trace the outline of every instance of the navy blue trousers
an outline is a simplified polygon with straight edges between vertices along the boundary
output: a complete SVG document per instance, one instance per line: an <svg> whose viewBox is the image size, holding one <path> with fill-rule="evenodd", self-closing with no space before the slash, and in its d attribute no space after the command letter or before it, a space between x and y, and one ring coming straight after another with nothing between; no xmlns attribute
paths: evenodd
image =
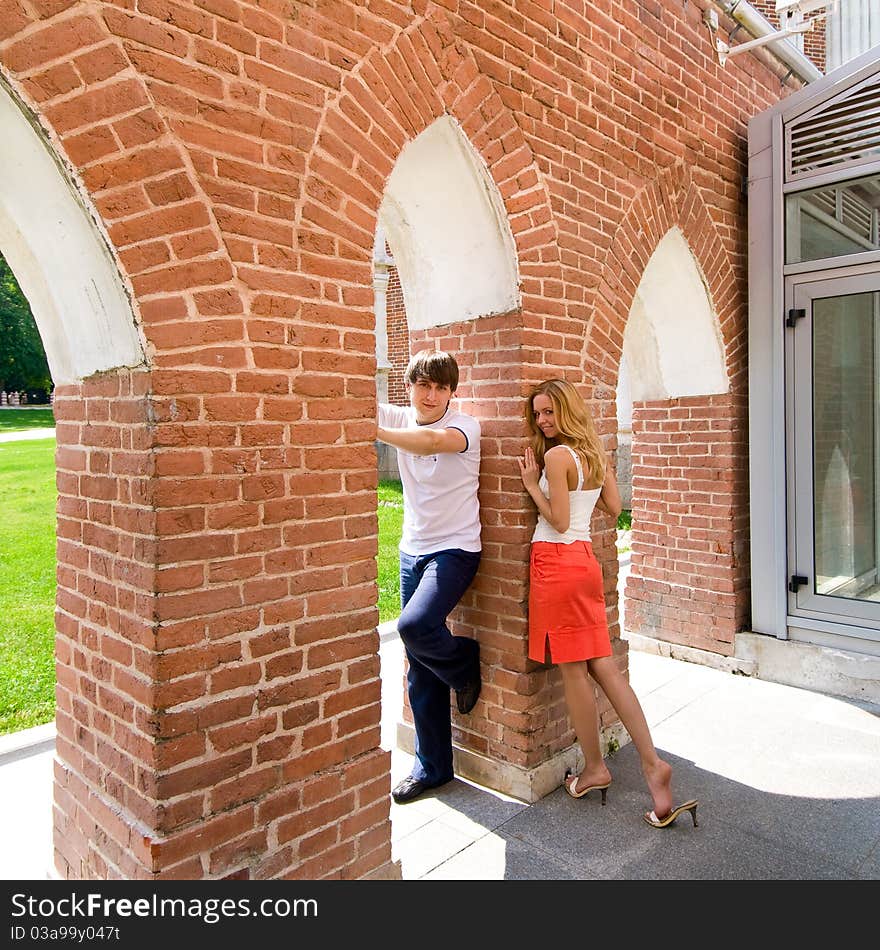
<svg viewBox="0 0 880 950"><path fill-rule="evenodd" d="M407 676L408 696L414 720L416 760L411 775L430 786L441 784L453 778L453 767L450 689L460 689L475 679L479 670L479 647L475 640L453 636L446 623L447 618L472 582L480 562L481 553L451 549L415 557L400 551L400 582L402 611L397 621L397 629L405 647L409 667Z"/></svg>

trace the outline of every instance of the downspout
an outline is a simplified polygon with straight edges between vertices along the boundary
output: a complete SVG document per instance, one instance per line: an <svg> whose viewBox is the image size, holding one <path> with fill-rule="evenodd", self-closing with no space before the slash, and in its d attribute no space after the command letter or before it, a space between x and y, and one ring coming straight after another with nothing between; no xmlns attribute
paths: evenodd
<svg viewBox="0 0 880 950"><path fill-rule="evenodd" d="M817 80L824 75L812 62L791 43L782 39L769 45L763 49L787 67L789 71L806 83ZM775 32L776 28L746 0L715 0L718 6L747 30L755 39Z"/></svg>

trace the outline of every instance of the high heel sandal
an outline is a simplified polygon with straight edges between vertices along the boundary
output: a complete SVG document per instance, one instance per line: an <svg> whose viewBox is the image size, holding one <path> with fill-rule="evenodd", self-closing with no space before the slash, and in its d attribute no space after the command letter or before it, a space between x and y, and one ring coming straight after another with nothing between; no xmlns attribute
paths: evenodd
<svg viewBox="0 0 880 950"><path fill-rule="evenodd" d="M564 777L564 787L570 796L577 799L585 796L589 792L593 790L599 790L601 793L601 803L604 807L606 803L607 790L612 782L610 781L603 785L592 785L579 790L576 786L579 776L575 776L571 783L565 781L573 772L567 770Z"/></svg>
<svg viewBox="0 0 880 950"><path fill-rule="evenodd" d="M698 800L691 800L675 807L663 818L659 819L653 810L649 813L643 815L645 821L654 828L664 828L670 826L683 812L690 812L693 822L694 827L698 826L696 813L698 805Z"/></svg>

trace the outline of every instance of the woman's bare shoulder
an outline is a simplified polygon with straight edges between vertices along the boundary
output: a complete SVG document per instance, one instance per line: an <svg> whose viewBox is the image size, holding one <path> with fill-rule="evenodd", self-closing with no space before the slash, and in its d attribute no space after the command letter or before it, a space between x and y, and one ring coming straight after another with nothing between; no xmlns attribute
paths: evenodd
<svg viewBox="0 0 880 950"><path fill-rule="evenodd" d="M573 465L574 463L570 448L563 444L558 444L548 449L545 453L545 463L561 466Z"/></svg>
<svg viewBox="0 0 880 950"><path fill-rule="evenodd" d="M557 444L547 449L545 453L545 458L554 457L558 457L562 458L567 457L571 457L570 449L565 444Z"/></svg>

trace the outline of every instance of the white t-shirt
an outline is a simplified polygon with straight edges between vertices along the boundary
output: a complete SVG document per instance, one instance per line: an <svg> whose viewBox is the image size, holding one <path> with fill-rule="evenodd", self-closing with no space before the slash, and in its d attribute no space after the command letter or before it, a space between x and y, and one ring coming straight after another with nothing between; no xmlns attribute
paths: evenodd
<svg viewBox="0 0 880 950"><path fill-rule="evenodd" d="M442 418L424 427L434 429L456 428L464 434L468 446L461 452L430 455L416 455L396 449L404 496L404 520L400 551L416 556L452 548L475 552L481 551L478 491L481 429L478 420L448 407ZM379 407L379 426L390 429L411 428L418 426L414 408L381 403Z"/></svg>

